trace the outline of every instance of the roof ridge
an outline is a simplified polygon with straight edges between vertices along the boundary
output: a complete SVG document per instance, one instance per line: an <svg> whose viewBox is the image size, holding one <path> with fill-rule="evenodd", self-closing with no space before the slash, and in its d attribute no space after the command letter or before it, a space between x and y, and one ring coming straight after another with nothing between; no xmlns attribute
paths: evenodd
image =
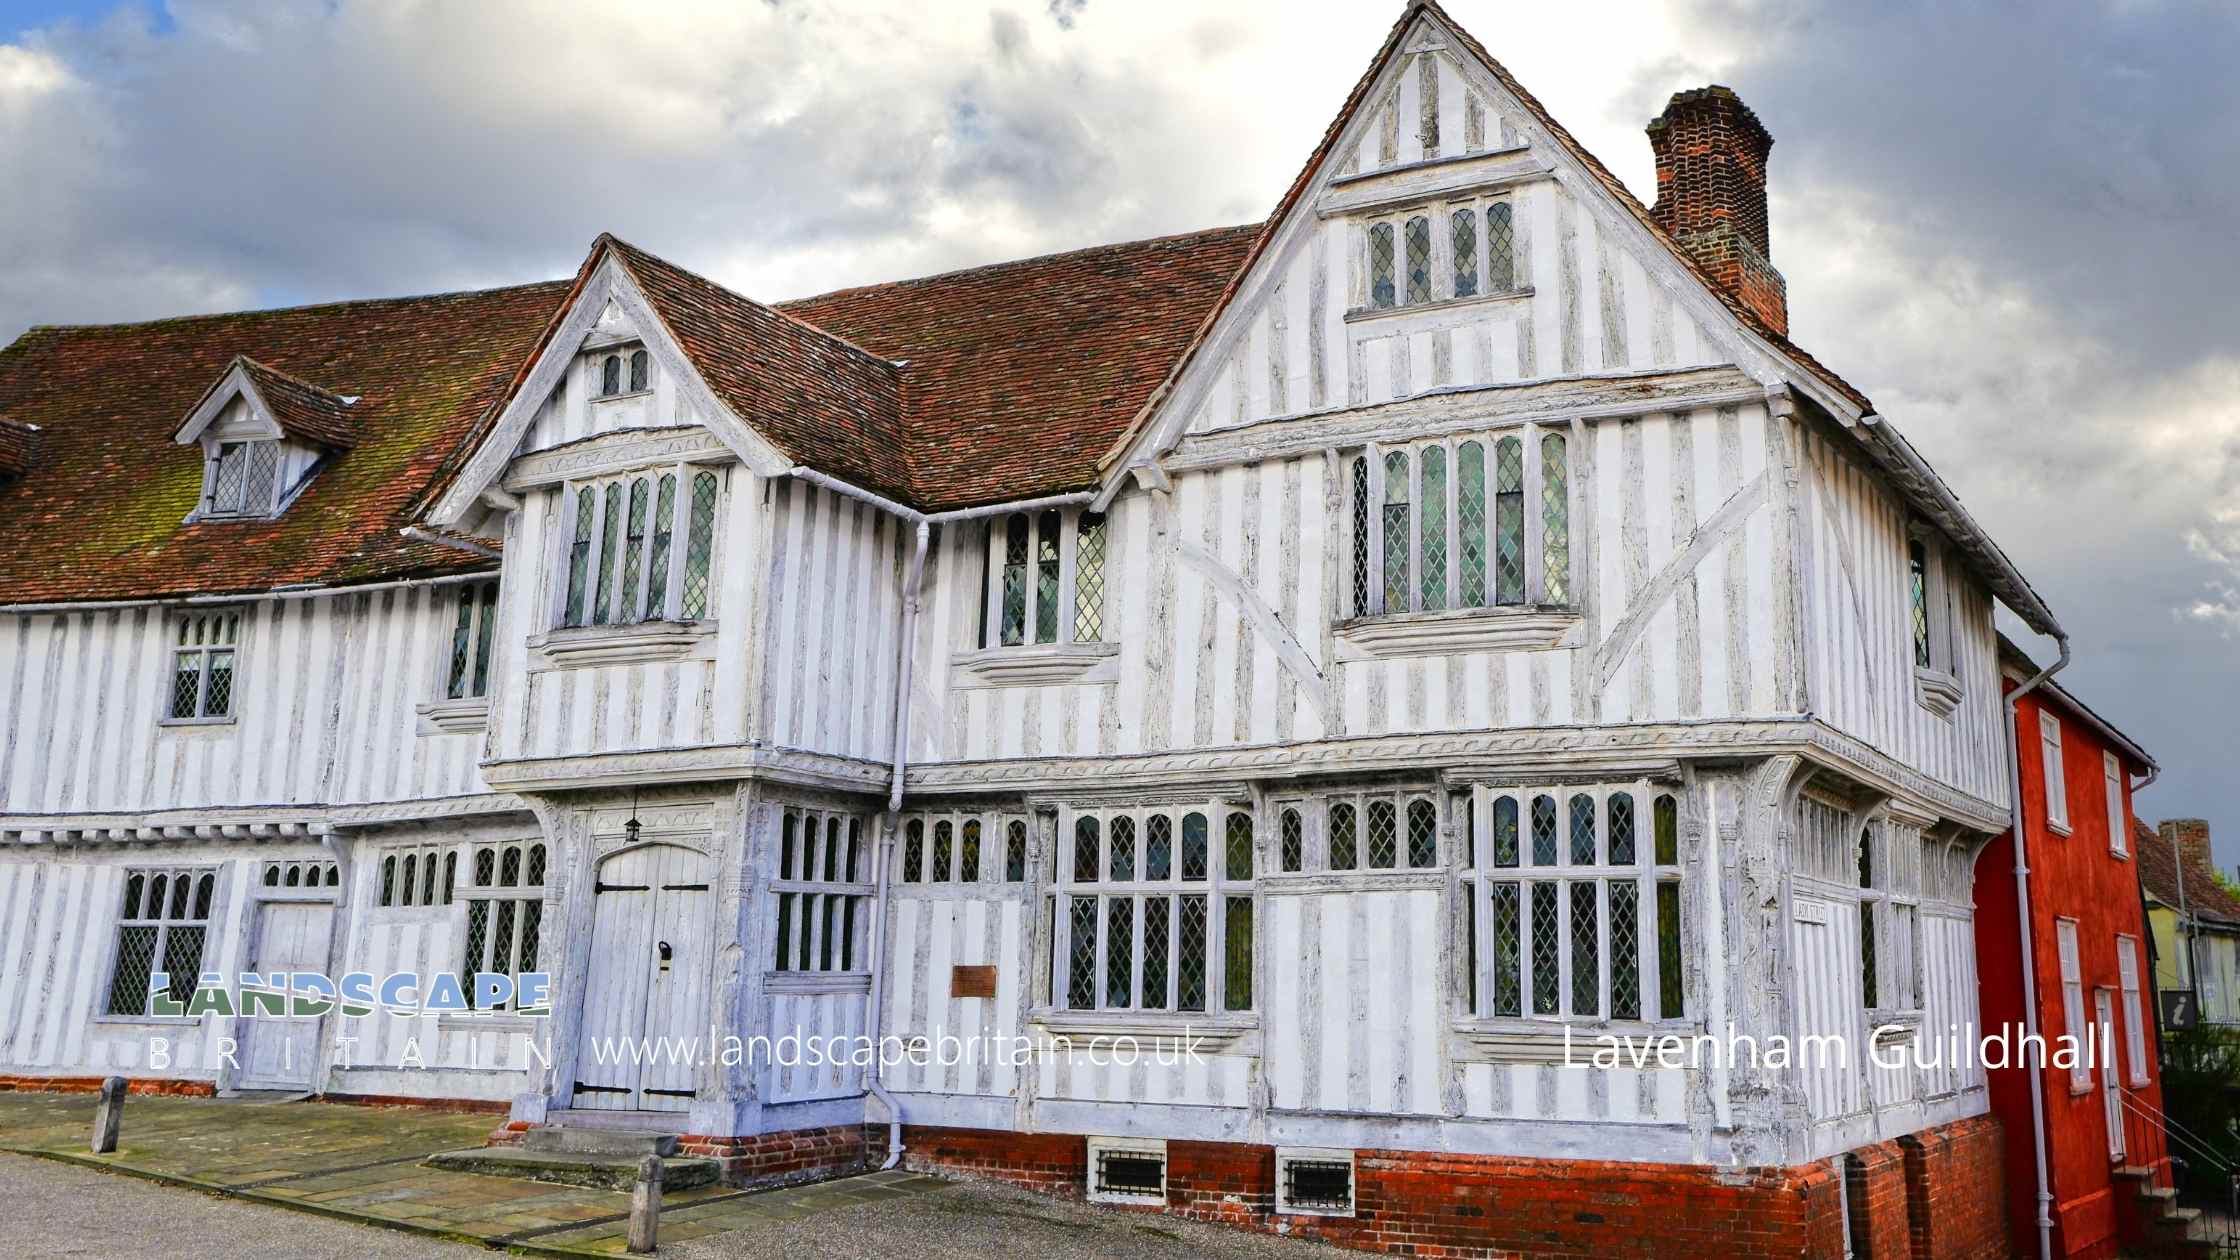
<svg viewBox="0 0 2240 1260"><path fill-rule="evenodd" d="M478 288L445 290L427 293L344 299L156 317L143 320L76 323L34 323L25 328L23 335L39 332L77 332L138 329L170 324L182 324L240 318L250 316L326 311L391 304L404 304L494 295L570 283L572 278L558 278Z"/></svg>
<svg viewBox="0 0 2240 1260"><path fill-rule="evenodd" d="M594 247L613 246L628 254L635 254L713 288L740 301L829 340L890 371L899 371L899 364L876 353L849 339L775 306L737 291L729 286L662 256L637 246L609 232L602 232Z"/></svg>
<svg viewBox="0 0 2240 1260"><path fill-rule="evenodd" d="M1259 230L1265 226L1265 221L1204 228L1078 247L1041 254L1001 260L943 271L891 280L867 282L785 300L774 307L782 312L784 307L809 304L884 289L891 289L951 280L960 277L1052 262L1100 252L1180 242L1225 234Z"/></svg>

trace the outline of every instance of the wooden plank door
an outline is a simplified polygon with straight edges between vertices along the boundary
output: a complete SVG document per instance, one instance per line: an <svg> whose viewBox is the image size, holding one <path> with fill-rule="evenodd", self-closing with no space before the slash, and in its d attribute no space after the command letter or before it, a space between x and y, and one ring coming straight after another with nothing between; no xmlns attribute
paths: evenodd
<svg viewBox="0 0 2240 1260"><path fill-rule="evenodd" d="M262 1015L245 1021L247 1029L241 1083L245 1088L311 1090L318 1066L321 1018L278 1018ZM293 971L326 972L334 906L325 902L276 901L259 903L257 941L251 969L261 975Z"/></svg>
<svg viewBox="0 0 2240 1260"><path fill-rule="evenodd" d="M674 1047L693 1042L698 1053L665 1054L647 1065L640 1087L640 1107L649 1110L687 1110L696 1092L697 1060L711 1051L704 1044L710 1029L707 1006L713 902L704 857L688 850L665 849L655 896L652 968L648 981L645 1026L648 1038L669 1039Z"/></svg>
<svg viewBox="0 0 2240 1260"><path fill-rule="evenodd" d="M2112 991L2101 987L2095 991L2095 1010L2097 1045L2094 1049L2101 1081L2108 1133L2109 1153L2112 1162L2122 1162L2126 1152L2122 1089L2118 1073Z"/></svg>
<svg viewBox="0 0 2240 1260"><path fill-rule="evenodd" d="M636 1110L642 1065L635 1041L642 1036L658 868L664 849L648 847L619 853L599 866L595 882L593 931L571 1105L584 1109Z"/></svg>

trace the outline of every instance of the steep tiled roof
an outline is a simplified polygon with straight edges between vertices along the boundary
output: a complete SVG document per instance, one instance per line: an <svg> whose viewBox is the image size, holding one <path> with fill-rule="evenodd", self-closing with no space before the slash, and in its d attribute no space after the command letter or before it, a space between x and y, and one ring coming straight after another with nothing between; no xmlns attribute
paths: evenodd
<svg viewBox="0 0 2240 1260"><path fill-rule="evenodd" d="M2173 844L2146 823L2135 821L2133 843L2141 884L2153 899L2172 908L2180 904L2178 860ZM2227 889L2204 864L2195 861L2186 863L2183 884L2184 903L2191 913L2207 921L2240 926L2240 896Z"/></svg>
<svg viewBox="0 0 2240 1260"><path fill-rule="evenodd" d="M358 436L350 399L299 379L269 365L245 357L239 360L251 382L271 409L273 417L285 433L339 449L355 446Z"/></svg>
<svg viewBox="0 0 2240 1260"><path fill-rule="evenodd" d="M448 547L402 538L409 503L436 467L500 393L549 319L567 285L549 283L469 293L357 302L108 326L34 328L0 352L0 414L40 427L36 465L30 475L0 485L0 604L261 590L299 583L342 583L487 566L486 561ZM348 410L356 435L354 447L333 456L284 515L275 520L183 523L201 490L202 452L172 440L183 418L238 355L267 366L267 381L319 382L321 390L359 396ZM307 402L295 422L318 424Z"/></svg>
<svg viewBox="0 0 2240 1260"><path fill-rule="evenodd" d="M908 281L850 289L783 304L780 309L906 365L901 370L910 501L931 511L1094 487L1097 461L1143 405L1244 258L1260 227L1249 225L1093 248Z"/></svg>
<svg viewBox="0 0 2240 1260"><path fill-rule="evenodd" d="M796 460L836 477L892 497L908 497L900 379L895 365L831 332L743 296L610 236L601 238L593 253L594 266L602 252L611 249L626 267L658 315L711 388L736 416Z"/></svg>

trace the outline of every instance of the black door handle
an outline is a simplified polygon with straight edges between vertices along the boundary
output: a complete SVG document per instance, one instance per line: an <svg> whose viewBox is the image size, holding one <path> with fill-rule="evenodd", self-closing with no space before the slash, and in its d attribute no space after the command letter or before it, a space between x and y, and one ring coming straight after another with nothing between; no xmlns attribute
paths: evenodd
<svg viewBox="0 0 2240 1260"><path fill-rule="evenodd" d="M665 941L661 941L656 943L661 972L666 972L670 969L670 965L673 957L673 950L671 944Z"/></svg>

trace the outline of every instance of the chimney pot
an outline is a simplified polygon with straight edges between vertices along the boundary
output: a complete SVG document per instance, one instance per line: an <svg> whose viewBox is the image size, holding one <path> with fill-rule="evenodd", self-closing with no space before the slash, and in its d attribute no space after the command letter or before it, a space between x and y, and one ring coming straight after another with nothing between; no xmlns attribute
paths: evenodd
<svg viewBox="0 0 2240 1260"><path fill-rule="evenodd" d="M1656 159L1658 194L1651 215L1713 279L1780 335L1788 335L1785 282L1771 262L1765 171L1773 139L1751 110L1731 88L1715 85L1676 93L1646 130Z"/></svg>

